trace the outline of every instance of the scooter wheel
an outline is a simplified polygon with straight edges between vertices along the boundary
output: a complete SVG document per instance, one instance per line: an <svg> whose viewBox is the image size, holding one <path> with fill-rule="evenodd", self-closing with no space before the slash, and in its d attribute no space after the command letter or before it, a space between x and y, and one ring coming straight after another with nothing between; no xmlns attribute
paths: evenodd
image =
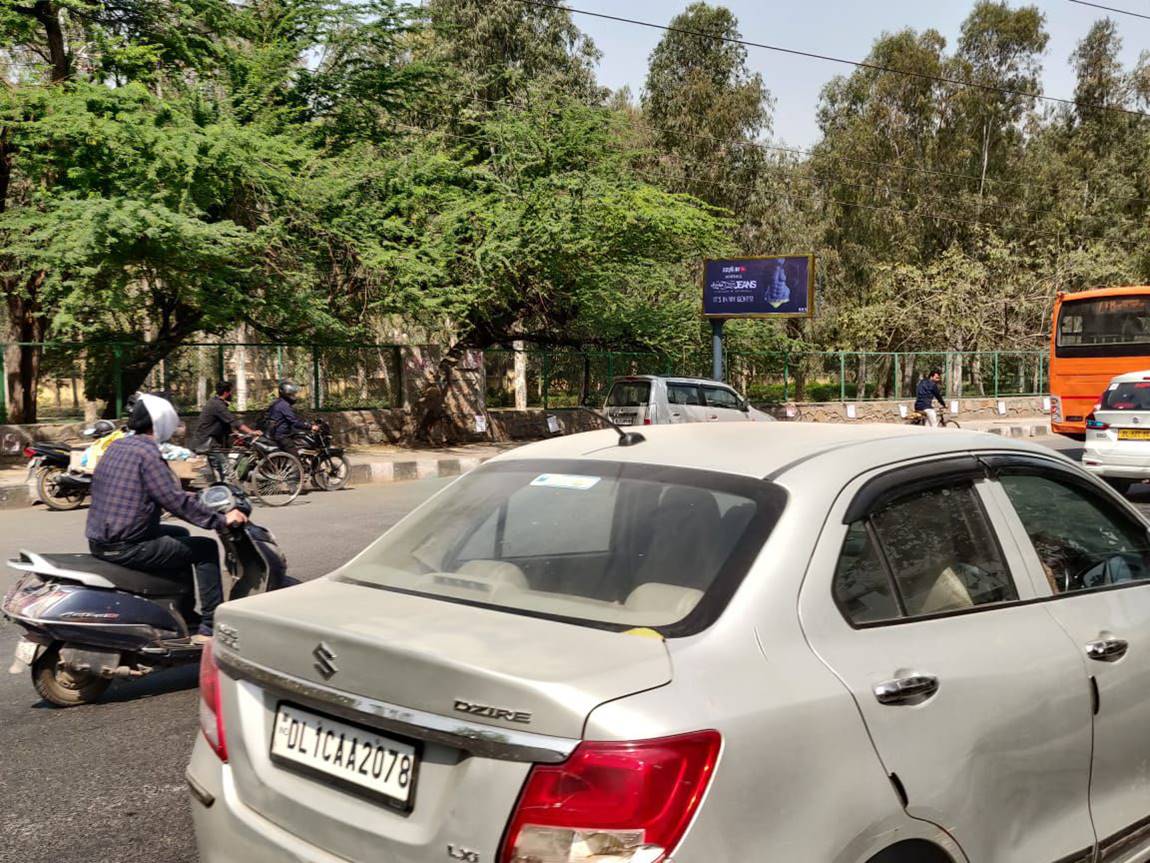
<svg viewBox="0 0 1150 863"><path fill-rule="evenodd" d="M56 707L71 707L96 701L110 686L111 680L86 672L75 672L59 667L59 644L48 648L34 663L31 670L34 688L45 701Z"/></svg>
<svg viewBox="0 0 1150 863"><path fill-rule="evenodd" d="M41 469L37 476L37 493L40 498L50 509L60 511L74 510L83 504L86 495L78 492L68 493L58 492L57 480L67 472L60 467L48 467Z"/></svg>

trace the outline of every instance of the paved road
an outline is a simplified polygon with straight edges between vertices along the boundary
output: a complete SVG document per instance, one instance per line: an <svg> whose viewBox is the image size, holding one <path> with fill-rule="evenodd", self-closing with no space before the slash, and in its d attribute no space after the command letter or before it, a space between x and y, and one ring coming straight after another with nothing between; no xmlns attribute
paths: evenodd
<svg viewBox="0 0 1150 863"><path fill-rule="evenodd" d="M143 680L115 684L101 704L61 711L42 706L26 674L5 674L19 631L11 624L0 620L0 860L24 863L191 863L198 858L192 845L191 821L182 776L198 727L196 697L197 670L190 666L158 673ZM291 573L301 579L315 578L344 562L382 531L445 483L442 479L364 487L327 495L314 494L285 509L257 509L256 520L273 530L287 554ZM82 539L84 512L58 513L39 509L0 511L0 558L8 559L21 547L65 552L86 550ZM6 568L0 574L0 595L7 590L16 574Z"/></svg>
<svg viewBox="0 0 1150 863"><path fill-rule="evenodd" d="M18 636L14 627L0 620L0 861L31 863L134 863L193 863L196 859L182 774L197 730L196 670L190 667L161 673L141 681L116 684L102 704L63 711L42 707L26 675L3 674ZM367 487L329 495L313 495L283 510L257 510L257 519L274 530L288 555L291 574L304 579L316 577L342 563L419 502L444 484L442 479ZM45 550L82 551L83 512L55 513L39 509L0 512L0 557L7 559L21 546ZM1052 436L1037 441L1077 458L1081 445ZM1135 489L1134 500L1150 515L1150 485ZM7 589L13 577L7 569L0 573L0 593Z"/></svg>

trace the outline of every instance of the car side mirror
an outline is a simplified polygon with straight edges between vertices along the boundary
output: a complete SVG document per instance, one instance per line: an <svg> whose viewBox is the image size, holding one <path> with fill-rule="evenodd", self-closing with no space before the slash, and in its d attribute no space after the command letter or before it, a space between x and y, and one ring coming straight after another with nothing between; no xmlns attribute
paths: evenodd
<svg viewBox="0 0 1150 863"><path fill-rule="evenodd" d="M745 400L741 400L739 403L739 410L745 413L748 413L750 408L749 403Z"/></svg>

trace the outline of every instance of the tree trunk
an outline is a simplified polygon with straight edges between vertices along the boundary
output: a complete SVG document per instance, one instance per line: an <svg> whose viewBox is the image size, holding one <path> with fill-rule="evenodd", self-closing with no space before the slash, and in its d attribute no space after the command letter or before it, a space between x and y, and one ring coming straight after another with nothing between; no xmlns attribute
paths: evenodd
<svg viewBox="0 0 1150 863"><path fill-rule="evenodd" d="M38 0L33 7L33 13L44 29L48 45L51 68L51 83L61 83L71 76L71 59L67 50L56 4L47 0Z"/></svg>
<svg viewBox="0 0 1150 863"><path fill-rule="evenodd" d="M37 399L42 348L38 346L8 344L5 349L4 363L7 393L8 422L20 424L28 424L37 422ZM6 280L3 286L9 323L7 337L8 342L40 343L44 340L45 324L37 295L45 274L41 271L29 279L23 289L17 287L13 280Z"/></svg>

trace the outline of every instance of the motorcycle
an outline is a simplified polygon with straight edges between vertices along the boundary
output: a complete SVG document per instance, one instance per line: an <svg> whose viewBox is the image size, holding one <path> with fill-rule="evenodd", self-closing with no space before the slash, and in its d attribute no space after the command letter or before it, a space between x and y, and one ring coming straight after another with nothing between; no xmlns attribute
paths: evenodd
<svg viewBox="0 0 1150 863"><path fill-rule="evenodd" d="M25 455L34 460L29 466L29 482L35 481L35 496L51 509L59 511L73 510L81 506L90 494L91 474L73 470L70 465L71 447L65 444L33 444L24 450ZM116 426L108 420L101 420L92 427L84 430L81 434L96 443L116 433ZM44 456L37 462L34 451L38 448L44 449Z"/></svg>
<svg viewBox="0 0 1150 863"><path fill-rule="evenodd" d="M342 489L347 483L350 476L350 464L342 448L333 446L331 427L325 420L318 420L314 431L303 432L295 436L295 441L299 451L299 458L314 487L324 491L334 491Z"/></svg>
<svg viewBox="0 0 1150 863"><path fill-rule="evenodd" d="M19 673L29 667L36 692L48 703L62 708L89 703L99 698L115 679L139 678L157 669L199 662L203 647L190 639L200 619L196 613L193 573L167 574L137 571L85 554L53 554L23 550L7 566L25 573L5 596L0 612L24 630L10 672ZM231 600L296 584L287 574L286 560L271 532L249 521L239 526L222 528L218 533L225 552L225 599ZM240 488L216 483L198 495L204 505L223 514L235 509L250 515L251 504Z"/></svg>

